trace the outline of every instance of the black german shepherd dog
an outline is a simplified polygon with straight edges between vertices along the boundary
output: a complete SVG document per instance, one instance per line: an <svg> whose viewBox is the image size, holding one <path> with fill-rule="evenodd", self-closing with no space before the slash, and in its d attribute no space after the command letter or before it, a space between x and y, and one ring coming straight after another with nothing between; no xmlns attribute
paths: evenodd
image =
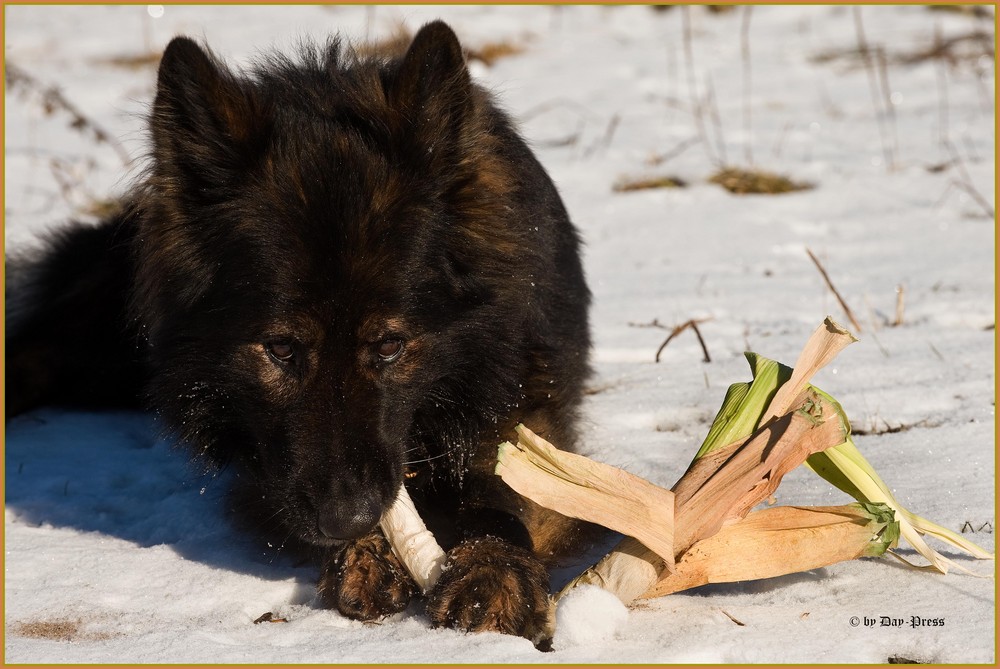
<svg viewBox="0 0 1000 669"><path fill-rule="evenodd" d="M400 57L361 57L337 41L303 48L295 58L269 56L246 73L234 72L191 39L176 37L163 53L150 120L151 150L148 167L114 215L96 226L76 223L51 236L42 250L9 261L7 272L6 417L43 405L116 406L143 404L155 411L169 431L212 466L230 466L238 475L233 505L283 537L291 535L320 556L319 599L354 619L373 620L402 610L417 592L377 526L403 482L448 554L448 567L426 601L432 624L468 630L495 630L538 640L547 612L548 563L585 534L581 526L518 497L493 472L497 447L520 421L564 448L570 448L588 362L588 291L581 268L578 236L549 177L489 94L471 81L458 40L447 24L426 24Z"/></svg>

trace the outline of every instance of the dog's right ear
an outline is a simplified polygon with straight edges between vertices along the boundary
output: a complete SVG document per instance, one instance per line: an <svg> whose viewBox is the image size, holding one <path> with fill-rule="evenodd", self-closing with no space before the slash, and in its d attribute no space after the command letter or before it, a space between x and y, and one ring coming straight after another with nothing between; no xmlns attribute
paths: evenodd
<svg viewBox="0 0 1000 669"><path fill-rule="evenodd" d="M400 61L390 96L391 101L405 116L413 129L431 144L460 128L472 104L472 82L458 38L448 25L439 20L423 26L416 34L405 56Z"/></svg>
<svg viewBox="0 0 1000 669"><path fill-rule="evenodd" d="M234 76L228 69L191 39L177 36L168 45L163 54L159 68L157 90L151 122L155 152L158 163L193 171L204 180L217 183L230 172L246 164L267 127L267 114L254 97L250 84Z"/></svg>

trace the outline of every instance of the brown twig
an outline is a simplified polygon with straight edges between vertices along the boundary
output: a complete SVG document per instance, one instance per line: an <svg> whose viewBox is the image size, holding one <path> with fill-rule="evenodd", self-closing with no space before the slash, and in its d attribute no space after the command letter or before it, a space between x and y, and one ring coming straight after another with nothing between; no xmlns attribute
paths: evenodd
<svg viewBox="0 0 1000 669"><path fill-rule="evenodd" d="M523 125L536 118L553 111L562 109L568 111L577 117L576 128L572 133L564 137L542 140L536 140L536 144L540 146L552 147L575 146L583 135L589 121L597 121L598 115L580 103L566 98L557 98L539 104L520 115L519 122Z"/></svg>
<svg viewBox="0 0 1000 669"><path fill-rule="evenodd" d="M287 623L288 619L277 617L271 612L266 612L253 621L253 624L256 625L264 622L273 623Z"/></svg>
<svg viewBox="0 0 1000 669"><path fill-rule="evenodd" d="M694 332L701 346L704 356L704 362L709 363L711 360L707 347L703 338L697 325L700 322L705 322L710 319L691 319L675 327L658 349L655 356L655 362L659 363L661 353L670 342L674 338L686 329L690 327Z"/></svg>
<svg viewBox="0 0 1000 669"><path fill-rule="evenodd" d="M95 141L108 145L116 152L126 167L131 165L132 159L122 144L97 123L83 114L76 106L67 99L57 87L46 85L30 74L8 61L5 65L6 83L11 90L20 88L35 92L40 95L44 111L48 115L59 109L65 112L70 116L70 128L82 132L89 132Z"/></svg>
<svg viewBox="0 0 1000 669"><path fill-rule="evenodd" d="M630 321L626 324L630 327L641 328L648 328L671 329L671 328L659 322L658 318L654 318L651 322L645 323Z"/></svg>
<svg viewBox="0 0 1000 669"><path fill-rule="evenodd" d="M805 248L807 253L820 272L827 285L837 300L854 327L856 332L861 332L862 328L851 310L833 284L828 274L818 259L809 248Z"/></svg>
<svg viewBox="0 0 1000 669"><path fill-rule="evenodd" d="M946 39L937 34L931 48L908 54L898 55L895 60L903 65L914 65L930 60L939 60L953 66L957 64L960 58L977 58L982 55L993 58L995 54L992 31L975 30L970 32L950 37ZM974 51L970 54L958 54L954 48L964 43L971 43L975 46L981 47L981 51Z"/></svg>
<svg viewBox="0 0 1000 669"><path fill-rule="evenodd" d="M746 625L742 622L723 609L720 609L721 612L735 624L738 626L743 627Z"/></svg>

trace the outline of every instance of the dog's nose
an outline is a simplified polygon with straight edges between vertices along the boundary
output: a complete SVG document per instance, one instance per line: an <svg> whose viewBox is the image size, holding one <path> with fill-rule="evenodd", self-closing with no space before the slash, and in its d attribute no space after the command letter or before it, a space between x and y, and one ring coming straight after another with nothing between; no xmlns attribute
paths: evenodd
<svg viewBox="0 0 1000 669"><path fill-rule="evenodd" d="M360 538L374 529L381 516L381 507L377 500L369 498L330 502L318 512L318 526L323 535L331 539L342 541Z"/></svg>

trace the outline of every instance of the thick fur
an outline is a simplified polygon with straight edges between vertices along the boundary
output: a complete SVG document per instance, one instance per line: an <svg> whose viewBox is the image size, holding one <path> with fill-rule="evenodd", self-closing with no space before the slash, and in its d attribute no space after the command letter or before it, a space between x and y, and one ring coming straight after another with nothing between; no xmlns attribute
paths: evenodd
<svg viewBox="0 0 1000 669"><path fill-rule="evenodd" d="M191 39L173 39L163 55L150 125L152 152L149 170L116 215L95 228L78 225L56 235L45 251L8 269L8 303L16 306L7 338L7 416L44 403L127 404L139 395L194 452L215 466L232 465L240 480L239 505L283 536L290 535L322 552L321 600L356 618L373 619L403 609L415 589L378 534L377 521L404 480L429 524L450 551L451 568L429 600L434 624L535 636L544 623L547 576L542 565L579 538L579 526L517 497L492 473L497 445L522 421L563 447L572 446L577 409L588 368L588 292L581 269L578 238L552 182L490 96L470 80L458 41L445 23L425 25L401 59L357 58L338 42L302 49L296 60L271 56L245 73L235 73ZM513 595L532 604L514 612Z"/></svg>

